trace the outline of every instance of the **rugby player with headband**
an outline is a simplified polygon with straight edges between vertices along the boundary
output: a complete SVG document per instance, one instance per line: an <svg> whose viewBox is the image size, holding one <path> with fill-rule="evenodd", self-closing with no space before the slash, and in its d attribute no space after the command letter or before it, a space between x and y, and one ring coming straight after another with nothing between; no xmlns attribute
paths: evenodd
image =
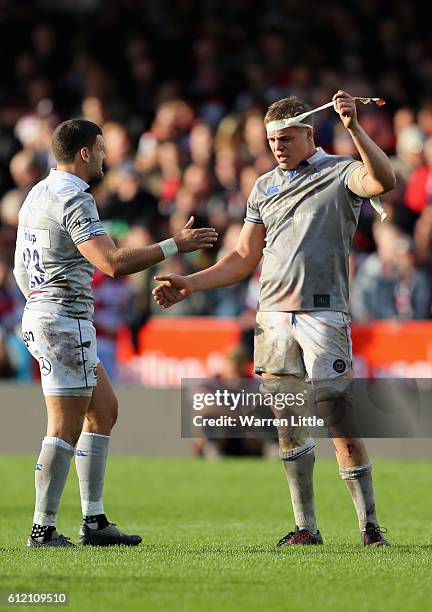
<svg viewBox="0 0 432 612"><path fill-rule="evenodd" d="M330 102L297 116L278 120L270 121L266 126L267 135L277 130L289 127L298 127L313 128L312 122L304 121L311 115L320 111L324 110L333 106L337 113L337 108L334 101ZM387 219L388 215L382 205L378 196L372 197L368 198L374 209L380 217L381 222L383 222ZM379 107L385 105L385 101L383 98L361 97L354 97L353 99L366 105L367 104L375 103Z"/></svg>
<svg viewBox="0 0 432 612"><path fill-rule="evenodd" d="M318 410L330 414L338 402L337 387L349 388L353 365L349 321L349 253L364 198L371 198L383 220L385 213L376 198L395 187L395 176L388 158L359 124L355 98L342 90L333 95L332 102L312 110L294 96L274 102L268 109L264 119L269 145L277 163L275 168L257 179L248 200L245 221L236 247L210 268L188 276L160 275L155 278L161 283L153 290L155 301L164 309L184 299L193 292L231 285L250 276L263 258L256 323L254 360L255 372L261 376L263 391L282 392L300 381L312 382ZM279 429L279 448L290 490L296 527L279 541L279 545L322 544L323 540L316 523L313 487L314 443L307 430L293 432ZM341 478L346 482L356 510L362 541L365 546L382 546L387 544L376 515L371 466L363 441L352 433L334 435L331 431ZM333 105L357 149L361 160L328 154L315 144L312 120L312 114ZM383 99L361 98L361 102L382 105ZM349 395L341 399L349 407Z"/></svg>

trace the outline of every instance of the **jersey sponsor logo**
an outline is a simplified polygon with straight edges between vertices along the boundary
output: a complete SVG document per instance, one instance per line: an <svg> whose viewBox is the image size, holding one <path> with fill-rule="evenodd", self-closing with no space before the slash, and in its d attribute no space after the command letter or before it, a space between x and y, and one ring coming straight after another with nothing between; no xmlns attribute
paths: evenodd
<svg viewBox="0 0 432 612"><path fill-rule="evenodd" d="M272 195L278 193L280 190L279 186L270 186L265 190L265 194L268 195Z"/></svg>
<svg viewBox="0 0 432 612"><path fill-rule="evenodd" d="M29 243L34 246L41 248L51 248L50 239L50 229L45 229L33 228L26 226L19 226L18 231L18 235L19 239L27 245Z"/></svg>
<svg viewBox="0 0 432 612"><path fill-rule="evenodd" d="M37 239L35 234L32 233L27 230L25 230L24 233L24 237L26 241L29 241L33 243L33 244L35 243Z"/></svg>
<svg viewBox="0 0 432 612"><path fill-rule="evenodd" d="M91 224L99 221L99 218L85 217L81 219L79 219L74 221L71 227L71 229L80 228L83 226Z"/></svg>
<svg viewBox="0 0 432 612"><path fill-rule="evenodd" d="M311 211L307 212L299 213L301 212L296 212L293 218L294 222L297 223L307 223L311 221L317 216L315 212Z"/></svg>
<svg viewBox="0 0 432 612"><path fill-rule="evenodd" d="M314 302L314 308L329 308L330 306L330 295L328 294L314 294L313 298Z"/></svg>
<svg viewBox="0 0 432 612"><path fill-rule="evenodd" d="M83 451L79 449L77 449L76 452L76 456L88 456L88 452L87 451Z"/></svg>
<svg viewBox="0 0 432 612"><path fill-rule="evenodd" d="M346 367L346 366L345 362L342 359L338 359L334 361L333 365L333 369L339 374L343 373L345 371Z"/></svg>
<svg viewBox="0 0 432 612"><path fill-rule="evenodd" d="M44 357L40 357L39 360L40 370L42 375L45 376L49 375L52 369L51 363L48 359Z"/></svg>
<svg viewBox="0 0 432 612"><path fill-rule="evenodd" d="M25 345L28 349L30 341L31 342L34 342L34 335L32 331L25 331L22 333L22 337Z"/></svg>

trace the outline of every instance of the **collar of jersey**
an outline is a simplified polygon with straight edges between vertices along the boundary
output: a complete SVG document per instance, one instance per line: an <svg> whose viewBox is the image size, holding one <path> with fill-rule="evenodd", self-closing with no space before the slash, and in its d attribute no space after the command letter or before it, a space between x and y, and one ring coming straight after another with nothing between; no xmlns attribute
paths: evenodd
<svg viewBox="0 0 432 612"><path fill-rule="evenodd" d="M76 175L62 171L52 168L49 176L50 180L53 180L63 182L68 182L73 184L77 188L82 191L84 191L89 188L89 184Z"/></svg>
<svg viewBox="0 0 432 612"><path fill-rule="evenodd" d="M310 165L320 160L326 156L327 155L323 149L321 148L323 147L317 147L317 148L314 154L305 160Z"/></svg>
<svg viewBox="0 0 432 612"><path fill-rule="evenodd" d="M317 147L317 149L314 154L305 160L301 161L299 165L295 168L282 171L288 174L294 173L303 167L314 164L326 156L326 154L321 147Z"/></svg>

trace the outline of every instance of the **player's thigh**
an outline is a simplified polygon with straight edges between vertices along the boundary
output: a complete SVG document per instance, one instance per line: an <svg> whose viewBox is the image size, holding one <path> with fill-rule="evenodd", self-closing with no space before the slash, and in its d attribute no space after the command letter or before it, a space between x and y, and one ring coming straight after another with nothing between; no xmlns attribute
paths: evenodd
<svg viewBox="0 0 432 612"><path fill-rule="evenodd" d="M90 402L90 397L82 396L45 396L45 400L47 411L47 436L60 438L74 447L82 429L85 414Z"/></svg>
<svg viewBox="0 0 432 612"><path fill-rule="evenodd" d="M296 338L302 350L305 367L308 377L313 380L330 380L342 376L347 376L352 369L352 349L350 329L349 325L350 319L345 313L333 311L312 311L297 314L297 324L295 330Z"/></svg>
<svg viewBox="0 0 432 612"><path fill-rule="evenodd" d="M92 397L86 412L86 421L85 430L97 429L99 433L105 433L99 430L102 428L107 431L106 435L108 435L117 418L118 410L118 401L106 371L102 363L100 361L97 367L97 384L93 391Z"/></svg>
<svg viewBox="0 0 432 612"><path fill-rule="evenodd" d="M256 317L256 321L254 341L254 366L256 374L290 375L303 377L305 371L301 351L293 333L293 314L285 312L264 312L258 311Z"/></svg>

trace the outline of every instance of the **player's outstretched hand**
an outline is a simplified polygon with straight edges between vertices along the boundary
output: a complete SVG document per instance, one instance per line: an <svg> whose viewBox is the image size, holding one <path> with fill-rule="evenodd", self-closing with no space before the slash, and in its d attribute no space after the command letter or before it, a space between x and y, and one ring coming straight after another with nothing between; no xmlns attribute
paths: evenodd
<svg viewBox="0 0 432 612"><path fill-rule="evenodd" d="M355 99L351 95L344 91L340 90L332 97L334 102L336 111L337 111L343 124L346 129L355 129L358 125L357 112Z"/></svg>
<svg viewBox="0 0 432 612"><path fill-rule="evenodd" d="M172 274L165 275L158 275L153 278L158 281L162 281L159 285L153 289L152 293L154 299L159 306L163 308L168 308L177 303L185 299L192 291L188 278L183 276Z"/></svg>
<svg viewBox="0 0 432 612"><path fill-rule="evenodd" d="M194 217L192 216L181 231L174 237L174 239L177 245L179 252L191 252L199 249L212 248L216 242L218 237L218 234L214 228L198 228L192 229L194 221Z"/></svg>

